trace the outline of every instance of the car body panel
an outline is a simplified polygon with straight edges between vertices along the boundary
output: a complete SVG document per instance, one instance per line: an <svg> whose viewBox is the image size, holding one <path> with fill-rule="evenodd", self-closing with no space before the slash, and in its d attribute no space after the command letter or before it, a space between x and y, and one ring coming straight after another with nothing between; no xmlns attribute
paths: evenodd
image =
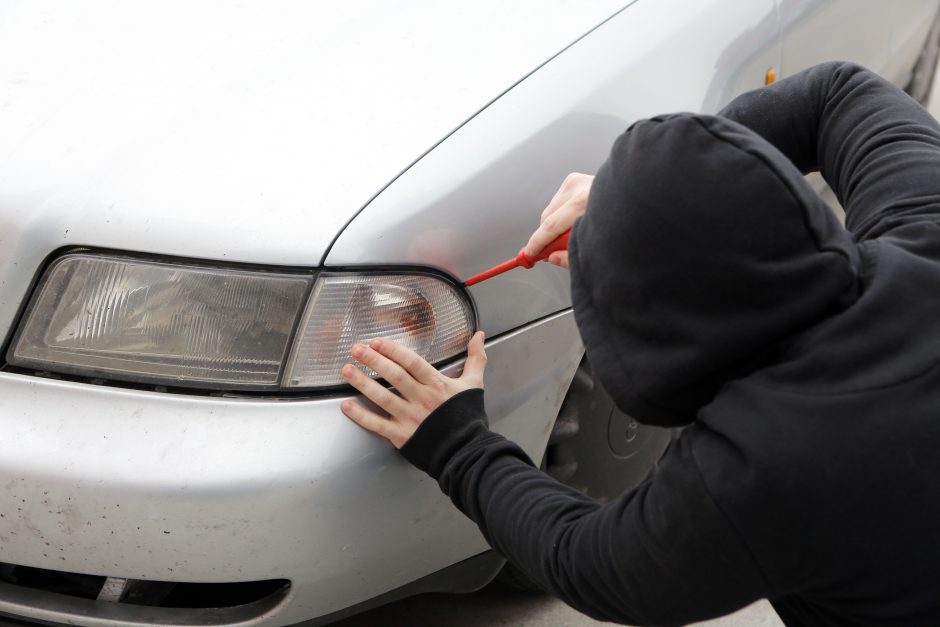
<svg viewBox="0 0 940 627"><path fill-rule="evenodd" d="M908 82L911 69L938 9L938 0L906 0L902 3L886 3L880 0L779 0L783 45L782 70L784 74L791 74L826 60L850 60L865 66L902 86Z"/></svg>
<svg viewBox="0 0 940 627"><path fill-rule="evenodd" d="M515 254L537 225L539 217L566 174L573 171L594 172L604 160L612 142L633 120L670 110L715 111L735 95L763 84L766 69L779 63L778 28L773 0L659 0L636 3L563 52L466 124L398 178L361 212L339 237L326 260L326 265L349 266L388 263L433 265L462 280ZM512 271L469 288L478 305L481 328L493 335L571 305L567 272L542 263L531 270ZM680 50L696 50L695 55L679 54Z"/></svg>
<svg viewBox="0 0 940 627"><path fill-rule="evenodd" d="M41 259L60 246L91 246L186 257L280 265L316 266L343 225L392 178L488 102L625 4L625 0L477 2L464 6L421 0L393 4L369 0L330 6L301 0L235 3L217 0L144 4L102 0L78 4L66 1L5 3L0 14L0 330L7 329Z"/></svg>
<svg viewBox="0 0 940 627"><path fill-rule="evenodd" d="M168 581L226 582L286 578L294 583L289 597L264 624L284 624L340 610L488 549L476 526L452 506L433 480L411 466L385 441L355 426L338 408L347 395L280 401L205 397L122 390L0 372L0 416L5 437L0 442L0 473L3 483L4 516L0 518L0 561L73 572ZM538 460L580 355L580 341L570 311L488 343L487 407L492 427L519 444ZM66 621L37 609L27 615L33 618ZM0 613L16 611L0 596Z"/></svg>
<svg viewBox="0 0 940 627"><path fill-rule="evenodd" d="M895 11L891 32L891 47L894 52L884 73L901 85L906 85L910 79L910 71L922 50L924 41L930 29L936 21L940 7L938 0L914 0L905 3L902 11L899 6Z"/></svg>

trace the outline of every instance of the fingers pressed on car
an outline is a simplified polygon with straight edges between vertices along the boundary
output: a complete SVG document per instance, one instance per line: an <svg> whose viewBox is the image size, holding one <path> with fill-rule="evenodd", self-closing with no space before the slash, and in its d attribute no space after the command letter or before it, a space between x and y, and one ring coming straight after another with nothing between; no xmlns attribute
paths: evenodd
<svg viewBox="0 0 940 627"><path fill-rule="evenodd" d="M379 435L391 441L396 448L400 448L404 443L399 426L394 420L379 415L360 404L351 400L346 400L340 405L343 413L362 427Z"/></svg>
<svg viewBox="0 0 940 627"><path fill-rule="evenodd" d="M404 414L408 408L407 402L399 396L373 379L351 364L347 364L341 371L342 376L355 388L378 406L393 416L399 416Z"/></svg>
<svg viewBox="0 0 940 627"><path fill-rule="evenodd" d="M393 341L382 338L378 338L371 340L369 347L398 364L418 382L428 384L432 382L441 375L435 368L413 351Z"/></svg>
<svg viewBox="0 0 940 627"><path fill-rule="evenodd" d="M385 338L373 339L368 347L356 343L351 352L355 358L378 373L391 383L397 379L401 386L396 388L400 395L390 390L351 364L346 364L341 370L342 377L367 398L391 416L386 418L352 400L344 401L341 407L344 413L365 429L378 433L400 448L410 438L425 419L448 399L466 389L483 386L483 377L487 358L484 349L484 334L478 331L471 339L463 372L457 379L441 373L413 351Z"/></svg>
<svg viewBox="0 0 940 627"><path fill-rule="evenodd" d="M355 344L351 351L353 357L373 370L389 383L403 394L407 396L416 389L418 382L402 366L370 347L360 344Z"/></svg>

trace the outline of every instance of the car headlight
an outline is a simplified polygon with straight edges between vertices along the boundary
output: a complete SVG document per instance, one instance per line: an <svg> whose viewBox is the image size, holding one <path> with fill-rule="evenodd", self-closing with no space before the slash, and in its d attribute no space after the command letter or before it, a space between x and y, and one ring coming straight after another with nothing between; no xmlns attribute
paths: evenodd
<svg viewBox="0 0 940 627"><path fill-rule="evenodd" d="M344 363L355 363L350 356L350 350L355 342L378 337L388 337L406 346L433 363L464 351L473 331L472 309L453 286L432 276L323 274L317 281L293 348L284 381L285 387L309 387L342 384L339 372ZM363 368L370 375L376 374Z"/></svg>
<svg viewBox="0 0 940 627"><path fill-rule="evenodd" d="M434 363L463 352L474 328L473 310L461 292L445 280L431 275L379 273L281 273L142 260L77 252L54 260L42 277L8 353L9 364L61 373L179 386L248 389L308 388L343 384L338 369L350 362L349 351L354 343L381 336L398 340Z"/></svg>

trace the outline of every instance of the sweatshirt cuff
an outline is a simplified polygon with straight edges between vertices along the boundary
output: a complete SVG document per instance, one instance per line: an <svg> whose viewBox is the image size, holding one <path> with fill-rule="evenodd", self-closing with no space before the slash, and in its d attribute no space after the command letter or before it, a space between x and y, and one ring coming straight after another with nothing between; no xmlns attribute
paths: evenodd
<svg viewBox="0 0 940 627"><path fill-rule="evenodd" d="M456 394L434 410L421 424L416 431L400 449L401 453L411 464L438 480L448 460L458 451L473 439L488 432L484 403L484 397L482 388L472 388Z"/></svg>

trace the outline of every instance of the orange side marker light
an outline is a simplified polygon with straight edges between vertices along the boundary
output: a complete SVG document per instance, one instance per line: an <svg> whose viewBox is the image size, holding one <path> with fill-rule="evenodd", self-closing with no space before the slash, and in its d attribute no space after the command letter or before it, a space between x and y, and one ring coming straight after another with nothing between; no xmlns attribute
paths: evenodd
<svg viewBox="0 0 940 627"><path fill-rule="evenodd" d="M765 76L765 85L769 85L773 83L777 80L777 72L775 68L772 67L767 69Z"/></svg>

